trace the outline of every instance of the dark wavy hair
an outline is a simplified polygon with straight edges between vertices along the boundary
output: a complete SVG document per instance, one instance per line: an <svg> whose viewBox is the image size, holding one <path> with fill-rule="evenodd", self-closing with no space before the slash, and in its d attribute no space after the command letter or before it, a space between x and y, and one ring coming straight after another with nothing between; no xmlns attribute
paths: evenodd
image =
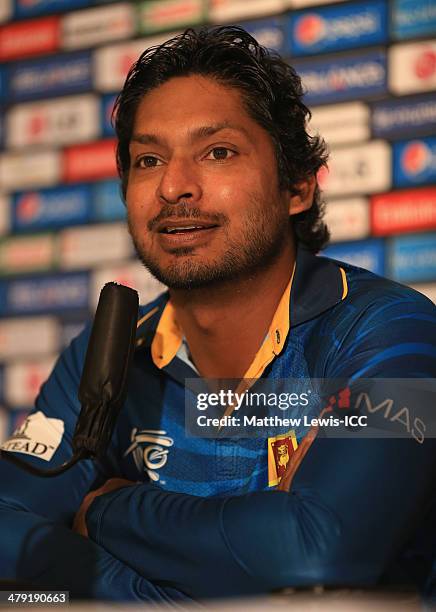
<svg viewBox="0 0 436 612"><path fill-rule="evenodd" d="M242 28L234 26L220 26L196 30L190 29L160 45L146 49L130 70L124 86L115 103L113 120L118 140L116 157L123 196L125 198L130 164L129 147L137 107L144 95L173 77L195 75L202 75L239 90L247 111L252 118L269 133L275 147L280 188L296 194L298 183L317 173L321 166L326 165L327 153L324 141L316 136L310 136L306 130L306 122L310 117L310 112L301 99L304 93L300 77L278 54L263 47ZM325 246L329 238L329 233L323 221L324 205L317 185L311 209L293 216L293 227L297 241L313 252L317 252Z"/></svg>

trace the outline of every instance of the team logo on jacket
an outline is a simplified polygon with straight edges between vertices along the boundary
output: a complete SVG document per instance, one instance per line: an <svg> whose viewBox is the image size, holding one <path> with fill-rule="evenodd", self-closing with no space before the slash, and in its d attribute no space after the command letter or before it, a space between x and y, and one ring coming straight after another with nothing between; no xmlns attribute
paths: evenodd
<svg viewBox="0 0 436 612"><path fill-rule="evenodd" d="M268 486L272 487L278 485L285 473L292 455L294 453L298 446L294 430L287 433L268 438Z"/></svg>
<svg viewBox="0 0 436 612"><path fill-rule="evenodd" d="M168 457L169 449L174 443L173 439L167 436L165 430L154 430L148 429L138 430L138 428L133 428L131 434L131 443L123 455L127 457L131 452L137 469L141 472L145 470L151 481L156 482L160 481L160 475L158 471L166 464Z"/></svg>

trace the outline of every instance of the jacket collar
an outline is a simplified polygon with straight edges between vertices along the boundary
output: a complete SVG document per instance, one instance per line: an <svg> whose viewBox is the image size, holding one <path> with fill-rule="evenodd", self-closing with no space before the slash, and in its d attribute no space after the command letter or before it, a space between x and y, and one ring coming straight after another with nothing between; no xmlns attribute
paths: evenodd
<svg viewBox="0 0 436 612"><path fill-rule="evenodd" d="M289 308L289 320L291 328L306 322L320 315L345 299L348 292L348 288L345 270L335 261L325 257L316 256L302 247L298 247L297 252L295 271L290 293ZM158 324L164 312L170 295L166 292L149 305L145 313L138 322L137 339L137 347L152 346Z"/></svg>
<svg viewBox="0 0 436 612"><path fill-rule="evenodd" d="M335 261L325 257L317 256L300 246L297 253L295 276L291 291L290 308L290 315L291 327L299 325L316 317L340 302L347 296L348 288L345 270Z"/></svg>

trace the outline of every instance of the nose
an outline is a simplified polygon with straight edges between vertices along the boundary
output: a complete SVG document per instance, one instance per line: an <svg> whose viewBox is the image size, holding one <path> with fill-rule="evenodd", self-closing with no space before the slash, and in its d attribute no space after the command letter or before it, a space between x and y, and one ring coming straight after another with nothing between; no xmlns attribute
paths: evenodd
<svg viewBox="0 0 436 612"><path fill-rule="evenodd" d="M157 196L162 203L171 204L176 204L187 200L192 202L196 202L200 200L202 194L202 190L200 182L200 176L198 171L195 167L195 163L185 159L179 158L171 158L166 165L157 189Z"/></svg>

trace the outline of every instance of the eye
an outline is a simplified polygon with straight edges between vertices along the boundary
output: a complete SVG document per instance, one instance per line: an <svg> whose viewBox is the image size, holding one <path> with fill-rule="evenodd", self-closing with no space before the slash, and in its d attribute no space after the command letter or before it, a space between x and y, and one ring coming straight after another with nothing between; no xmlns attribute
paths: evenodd
<svg viewBox="0 0 436 612"><path fill-rule="evenodd" d="M224 147L214 147L208 154L205 159L212 159L216 161L224 161L229 159L235 155L235 152L228 148Z"/></svg>
<svg viewBox="0 0 436 612"><path fill-rule="evenodd" d="M142 168L153 168L158 166L162 164L161 160L158 158L154 156L150 155L144 155L146 156L139 157L135 162L135 167Z"/></svg>

